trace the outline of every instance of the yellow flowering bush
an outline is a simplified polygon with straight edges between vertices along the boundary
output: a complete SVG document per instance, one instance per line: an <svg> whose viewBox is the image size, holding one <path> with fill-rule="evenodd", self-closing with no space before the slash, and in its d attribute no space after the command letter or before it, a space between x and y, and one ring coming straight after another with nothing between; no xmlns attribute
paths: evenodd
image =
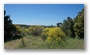
<svg viewBox="0 0 90 55"><path fill-rule="evenodd" d="M42 39L48 41L49 42L53 41L58 42L62 41L65 36L64 32L60 29L62 28L57 27L54 27L50 28L45 28L42 33Z"/></svg>
<svg viewBox="0 0 90 55"><path fill-rule="evenodd" d="M27 28L19 26L20 25L16 25L16 27L18 30L19 34L25 36L26 35L28 30L27 29Z"/></svg>

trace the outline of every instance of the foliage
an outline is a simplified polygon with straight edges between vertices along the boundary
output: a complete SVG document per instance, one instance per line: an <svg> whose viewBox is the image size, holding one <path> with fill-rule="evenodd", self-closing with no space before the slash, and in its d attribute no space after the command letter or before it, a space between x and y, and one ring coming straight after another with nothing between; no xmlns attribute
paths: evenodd
<svg viewBox="0 0 90 55"><path fill-rule="evenodd" d="M37 26L33 26L28 28L29 32L29 34L31 34L35 36L39 36L42 32L42 31L44 28L45 27Z"/></svg>
<svg viewBox="0 0 90 55"><path fill-rule="evenodd" d="M61 28L62 28L62 29L67 36L71 37L75 37L75 35L73 27L74 24L72 18L68 17L67 16L67 20L64 20Z"/></svg>
<svg viewBox="0 0 90 55"><path fill-rule="evenodd" d="M65 37L65 35L63 31L62 32L61 28L57 27L53 27L51 28L45 28L42 33L42 38L43 40L47 39L45 40L49 42L53 41L58 42L62 41Z"/></svg>
<svg viewBox="0 0 90 55"><path fill-rule="evenodd" d="M76 37L80 38L84 38L84 9L82 9L82 11L78 13L78 14L74 20L74 29L76 36Z"/></svg>
<svg viewBox="0 0 90 55"><path fill-rule="evenodd" d="M16 27L19 31L18 30L19 35L24 36L26 36L28 33L27 34L28 30L28 29L24 27L18 26L20 25L15 25Z"/></svg>
<svg viewBox="0 0 90 55"><path fill-rule="evenodd" d="M16 34L17 36L17 31L18 31L14 25L12 24L12 20L10 18L10 14L9 16L5 15L6 13L5 9L4 11L4 42L10 40L12 40L15 36Z"/></svg>
<svg viewBox="0 0 90 55"><path fill-rule="evenodd" d="M20 39L9 41L4 43L4 48L7 49L84 49L84 39L79 39L69 38L65 41L63 41L59 44L53 41L52 42L42 41L43 40L39 37L30 37L32 36L28 37L30 36L27 36L23 37L23 38L25 46L24 44L23 46L22 39Z"/></svg>
<svg viewBox="0 0 90 55"><path fill-rule="evenodd" d="M59 22L58 22L57 25L57 27L59 27L63 24Z"/></svg>
<svg viewBox="0 0 90 55"><path fill-rule="evenodd" d="M75 38L75 37L80 38L84 38L84 9L82 9L82 11L78 13L78 15L76 17L75 19L74 17L74 21L72 18L68 17L66 18L68 19L64 20L61 27L64 32L67 36Z"/></svg>
<svg viewBox="0 0 90 55"><path fill-rule="evenodd" d="M84 40L82 39L77 39L80 38L84 38L84 9L82 9L82 11L78 13L79 14L75 17L77 18L72 19L71 17L67 17L67 19L62 22L64 23L57 23L57 27L52 25L50 26L46 26L48 27L44 26L43 27L41 26L30 26L24 25L18 26L20 25L13 25L12 23L12 19L11 21L10 16L5 15L6 13L6 11L4 11L4 41L8 40L15 39L20 38L20 39L17 40L19 41L15 40L12 40L9 44L9 41L4 44L7 46L7 49L9 45L10 48L15 48L13 47L18 48L48 48L52 49L61 48L73 48L71 49L78 48L84 48ZM24 37L24 36L28 36L29 37ZM40 37L35 37L35 36L39 36ZM65 37L68 36L70 37ZM19 37L23 37L21 38ZM78 38L75 38L76 37ZM19 45L16 45L17 44Z"/></svg>

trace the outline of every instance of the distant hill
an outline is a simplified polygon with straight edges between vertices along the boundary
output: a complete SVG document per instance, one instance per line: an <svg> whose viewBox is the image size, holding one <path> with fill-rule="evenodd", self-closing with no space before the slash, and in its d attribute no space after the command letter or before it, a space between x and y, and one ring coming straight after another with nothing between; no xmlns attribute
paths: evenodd
<svg viewBox="0 0 90 55"><path fill-rule="evenodd" d="M15 25L19 25L21 27L26 27L26 28L30 27L30 25L22 24L13 24Z"/></svg>
<svg viewBox="0 0 90 55"><path fill-rule="evenodd" d="M32 25L20 24L13 24L15 25L19 25L21 27L29 28L31 26L38 26L47 27L51 27L51 25L49 26L50 25L45 26L47 25ZM55 27L57 26L52 26Z"/></svg>

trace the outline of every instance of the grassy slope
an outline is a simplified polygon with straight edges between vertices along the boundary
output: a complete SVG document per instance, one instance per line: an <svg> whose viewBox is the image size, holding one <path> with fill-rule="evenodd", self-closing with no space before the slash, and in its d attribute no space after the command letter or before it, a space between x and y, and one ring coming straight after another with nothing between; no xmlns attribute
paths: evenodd
<svg viewBox="0 0 90 55"><path fill-rule="evenodd" d="M82 39L76 39L68 38L67 41L65 41L61 43L58 44L54 42L50 42L42 41L43 40L39 37L34 37L29 36L25 37L23 39L19 39L11 41L4 43L4 48L7 49L83 49L84 47L84 40Z"/></svg>

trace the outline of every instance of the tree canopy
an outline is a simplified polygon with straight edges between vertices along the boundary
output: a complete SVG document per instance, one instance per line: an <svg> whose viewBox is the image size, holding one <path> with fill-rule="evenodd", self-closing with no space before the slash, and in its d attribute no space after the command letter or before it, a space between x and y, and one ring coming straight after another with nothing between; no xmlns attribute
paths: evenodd
<svg viewBox="0 0 90 55"><path fill-rule="evenodd" d="M12 23L12 20L10 19L10 15L6 15L6 11L4 9L4 41L6 41L14 39L14 36L17 35L18 30L17 29Z"/></svg>
<svg viewBox="0 0 90 55"><path fill-rule="evenodd" d="M61 27L64 32L65 32L66 36L72 37L76 38L74 37L80 38L84 38L84 9L83 7L82 12L81 10L73 20L71 17L67 17L67 19L63 21L62 26Z"/></svg>

